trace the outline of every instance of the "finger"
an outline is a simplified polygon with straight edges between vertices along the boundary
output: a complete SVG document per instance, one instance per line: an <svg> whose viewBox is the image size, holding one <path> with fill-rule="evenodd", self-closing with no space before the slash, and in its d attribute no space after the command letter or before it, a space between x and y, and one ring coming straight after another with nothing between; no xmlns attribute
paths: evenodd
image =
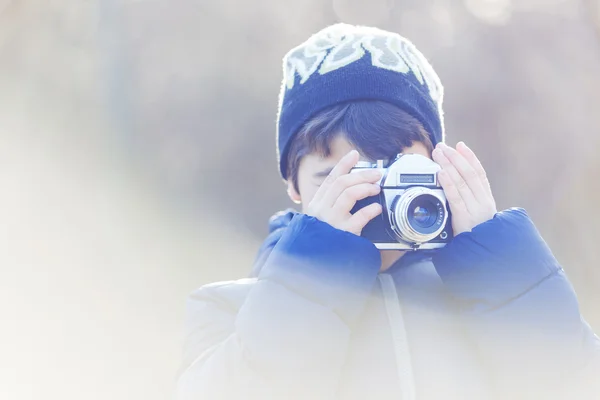
<svg viewBox="0 0 600 400"><path fill-rule="evenodd" d="M467 208L473 208L478 206L478 202L471 190L456 168L440 148L436 148L432 153L433 158L442 168L442 170L446 173L442 175L447 175L457 193L461 196L462 200Z"/></svg>
<svg viewBox="0 0 600 400"><path fill-rule="evenodd" d="M371 183L363 183L349 187L341 193L333 205L332 209L337 214L348 214L355 205L357 201L379 194L381 189L380 185Z"/></svg>
<svg viewBox="0 0 600 400"><path fill-rule="evenodd" d="M376 217L381 214L382 210L382 206L378 203L373 203L364 207L359 210L354 214L350 218L347 223L347 230L356 234L359 236L366 224Z"/></svg>
<svg viewBox="0 0 600 400"><path fill-rule="evenodd" d="M464 156L450 146L442 145L441 147L444 154L447 157L463 179L467 184L477 199L483 192L483 187L475 170Z"/></svg>
<svg viewBox="0 0 600 400"><path fill-rule="evenodd" d="M357 163L359 159L359 154L357 150L352 150L341 158L323 182L315 194L312 201L319 201L324 195L328 190L331 185L335 182L337 178L348 173Z"/></svg>
<svg viewBox="0 0 600 400"><path fill-rule="evenodd" d="M443 144L442 149L447 158L451 161L475 197L476 200L480 203L488 198L488 194L483 185L478 174L475 170L462 154L461 154L455 149Z"/></svg>
<svg viewBox="0 0 600 400"><path fill-rule="evenodd" d="M464 156L455 149L447 146L443 146L442 149L445 156L449 159L473 194L477 202L480 203L487 201L489 198L489 194L482 182L478 173L471 165Z"/></svg>
<svg viewBox="0 0 600 400"><path fill-rule="evenodd" d="M484 188L491 196L491 187L485 170L477 157L471 149L463 142L459 142L457 145L457 151L462 154L476 172Z"/></svg>
<svg viewBox="0 0 600 400"><path fill-rule="evenodd" d="M372 184L378 181L382 175L380 171L375 169L370 169L362 171L355 172L340 176L329 188L322 198L322 204L329 207L333 206L344 191L351 187L365 183Z"/></svg>
<svg viewBox="0 0 600 400"><path fill-rule="evenodd" d="M449 203L452 214L458 215L468 213L467 208L462 196L459 192L456 186L446 170L442 170L438 172L438 179L444 191L445 196Z"/></svg>

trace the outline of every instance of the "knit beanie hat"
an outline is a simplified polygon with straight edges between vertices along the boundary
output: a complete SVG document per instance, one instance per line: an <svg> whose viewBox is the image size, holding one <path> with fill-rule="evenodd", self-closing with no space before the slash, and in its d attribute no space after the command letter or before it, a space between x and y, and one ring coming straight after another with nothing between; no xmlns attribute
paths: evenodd
<svg viewBox="0 0 600 400"><path fill-rule="evenodd" d="M434 145L444 140L443 113L442 109L443 89L439 77L425 58L410 41L397 34L375 28L336 23L316 33L305 42L288 52L283 59L283 79L279 100L277 124L277 154L281 176L287 180L287 153L294 136L306 122L317 113L330 106L353 101L368 100L379 100L394 104L420 121L429 134Z"/></svg>

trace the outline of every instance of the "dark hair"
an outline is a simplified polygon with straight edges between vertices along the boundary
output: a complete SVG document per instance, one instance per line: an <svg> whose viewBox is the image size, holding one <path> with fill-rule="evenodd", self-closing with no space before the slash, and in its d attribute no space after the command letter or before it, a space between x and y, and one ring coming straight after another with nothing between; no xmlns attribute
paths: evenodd
<svg viewBox="0 0 600 400"><path fill-rule="evenodd" d="M434 149L429 134L418 120L398 107L382 101L370 100L364 100L335 105L327 108L317 114L304 124L293 139L288 152L287 161L288 178L292 180L294 187L298 192L298 169L302 158L306 155L315 152L325 157L330 156L330 144L335 137L341 134L366 157L372 160L392 158L406 148L417 142L423 143L430 152Z"/></svg>

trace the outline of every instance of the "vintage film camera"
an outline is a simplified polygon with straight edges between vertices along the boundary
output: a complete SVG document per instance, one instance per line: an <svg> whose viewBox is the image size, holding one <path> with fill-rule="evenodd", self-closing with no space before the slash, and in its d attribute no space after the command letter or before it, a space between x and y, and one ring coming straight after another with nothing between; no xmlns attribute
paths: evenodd
<svg viewBox="0 0 600 400"><path fill-rule="evenodd" d="M378 195L358 201L351 213L373 202L381 204L383 210L381 214L368 223L363 230L361 235L373 242L379 250L424 250L444 247L452 238L451 216L445 195L437 179L437 173L441 168L438 164L426 157L416 154L400 154L388 163L380 160L375 163L361 161L352 169L350 173L370 168L380 169L383 175L379 183L382 189Z"/></svg>

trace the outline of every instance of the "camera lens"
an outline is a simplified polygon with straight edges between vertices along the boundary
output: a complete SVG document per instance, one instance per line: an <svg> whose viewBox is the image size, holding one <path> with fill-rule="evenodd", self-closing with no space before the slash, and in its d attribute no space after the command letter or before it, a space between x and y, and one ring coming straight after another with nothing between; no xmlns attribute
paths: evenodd
<svg viewBox="0 0 600 400"><path fill-rule="evenodd" d="M435 224L438 216L438 208L436 204L428 199L423 195L416 198L411 205L412 209L412 215L409 214L409 221L412 225L416 225L421 228L428 228Z"/></svg>
<svg viewBox="0 0 600 400"><path fill-rule="evenodd" d="M430 215L429 211L426 208L418 206L413 210L413 217L417 223L421 224L425 224L427 221Z"/></svg>
<svg viewBox="0 0 600 400"><path fill-rule="evenodd" d="M445 226L447 218L447 212L444 198L431 189L422 187L412 187L407 190L400 196L396 200L391 220L395 231L403 240L413 243L422 243L431 240L440 234Z"/></svg>

